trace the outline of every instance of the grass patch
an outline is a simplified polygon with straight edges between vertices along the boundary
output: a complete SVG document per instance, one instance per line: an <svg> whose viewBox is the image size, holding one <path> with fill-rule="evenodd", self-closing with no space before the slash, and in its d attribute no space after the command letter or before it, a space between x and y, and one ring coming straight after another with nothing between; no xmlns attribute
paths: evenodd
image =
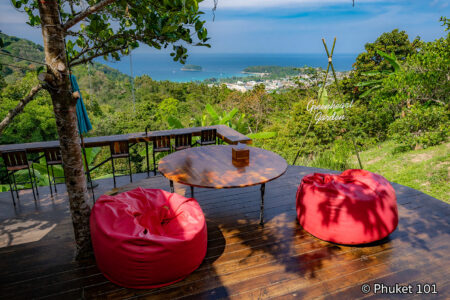
<svg viewBox="0 0 450 300"><path fill-rule="evenodd" d="M387 141L361 153L360 154L364 169L380 174L389 180L418 190L450 204L450 143L443 144L427 148L428 149L413 150L406 152L400 152L396 151L399 145L392 141ZM356 157L352 157L350 161L352 167L357 167L357 162Z"/></svg>

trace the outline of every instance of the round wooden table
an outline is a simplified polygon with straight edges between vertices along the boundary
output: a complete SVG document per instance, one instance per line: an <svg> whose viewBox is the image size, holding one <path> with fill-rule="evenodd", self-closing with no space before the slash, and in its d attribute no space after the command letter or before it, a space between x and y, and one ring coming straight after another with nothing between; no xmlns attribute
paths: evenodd
<svg viewBox="0 0 450 300"><path fill-rule="evenodd" d="M212 188L218 189L223 188L235 188L252 186L261 184L260 224L263 224L263 220L265 183L278 178L286 172L287 164L285 160L277 154L263 149L252 147L247 147L250 151L248 165L244 166L234 163L232 159L232 146L228 145L215 145L211 146L207 146L191 148L173 153L160 160L158 169L170 182L171 191L173 192L173 182L189 185L193 197L193 187Z"/></svg>

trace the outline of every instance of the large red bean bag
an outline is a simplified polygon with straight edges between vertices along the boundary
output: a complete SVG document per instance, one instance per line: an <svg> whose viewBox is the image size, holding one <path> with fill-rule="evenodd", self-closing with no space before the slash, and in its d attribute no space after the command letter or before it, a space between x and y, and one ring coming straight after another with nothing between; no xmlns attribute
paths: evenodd
<svg viewBox="0 0 450 300"><path fill-rule="evenodd" d="M304 229L313 235L323 240L341 244L362 244L374 242L387 236L395 230L398 224L398 215L395 191L387 180L380 175L363 170L353 169L345 171L339 175L314 173L304 177L297 191L296 202L297 214L299 222Z"/></svg>
<svg viewBox="0 0 450 300"><path fill-rule="evenodd" d="M147 189L137 188L131 191L112 196L102 195L93 207L90 218L90 224L93 247L98 267L107 279L119 285L131 288L155 288L171 284L181 280L198 268L205 256L207 247L207 231L205 219L201 208L195 199L182 196L157 189Z"/></svg>

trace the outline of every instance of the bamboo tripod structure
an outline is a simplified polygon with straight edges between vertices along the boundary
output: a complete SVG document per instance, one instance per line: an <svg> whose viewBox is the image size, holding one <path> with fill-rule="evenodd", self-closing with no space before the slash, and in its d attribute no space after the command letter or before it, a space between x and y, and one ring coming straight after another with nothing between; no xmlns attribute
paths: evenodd
<svg viewBox="0 0 450 300"><path fill-rule="evenodd" d="M339 86L336 74L332 60L332 58L334 51L336 42L336 38L335 36L332 47L331 52L329 52L325 39L322 38L322 40L326 53L328 57L328 63L326 72L322 87L321 86L319 97L319 101L322 97L323 91L325 89L325 85L327 80L330 68L331 68L332 72L335 82L339 97L342 99L342 95ZM301 149L303 146L307 135L310 129L314 118L312 116L309 124L305 134L300 145L300 149L298 151L294 160L293 165L295 165L300 153ZM351 134L351 138L358 161L361 170L363 168L356 143L353 134ZM346 114L345 105L343 108L344 114L344 118Z"/></svg>

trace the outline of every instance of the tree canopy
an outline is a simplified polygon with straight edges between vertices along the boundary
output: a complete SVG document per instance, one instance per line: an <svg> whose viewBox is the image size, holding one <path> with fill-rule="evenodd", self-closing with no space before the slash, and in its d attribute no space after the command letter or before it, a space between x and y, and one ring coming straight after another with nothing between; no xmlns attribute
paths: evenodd
<svg viewBox="0 0 450 300"><path fill-rule="evenodd" d="M88 62L94 58L101 56L119 61L121 55L127 55L130 49L138 47L141 42L157 49L166 48L173 43L173 50L171 54L175 60L184 63L187 57L186 44L209 47L208 41L207 30L204 26L205 21L201 20L198 3L202 1L190 0L157 1L153 0L138 1L90 0L58 0L59 9L61 20L67 39L67 48L69 63L72 66ZM13 5L18 9L23 9L29 16L28 24L35 27L42 24L38 9L38 0L12 0ZM79 28L73 27L80 22Z"/></svg>

